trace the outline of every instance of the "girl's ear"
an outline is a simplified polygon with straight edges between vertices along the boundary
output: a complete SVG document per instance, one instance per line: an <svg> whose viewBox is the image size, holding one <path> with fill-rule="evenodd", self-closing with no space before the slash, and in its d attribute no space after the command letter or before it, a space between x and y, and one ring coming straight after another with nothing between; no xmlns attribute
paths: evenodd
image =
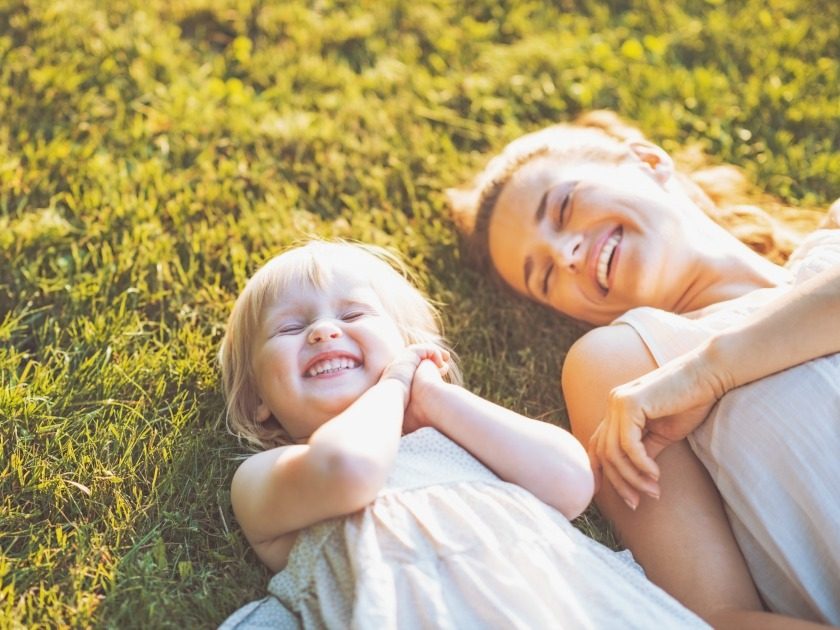
<svg viewBox="0 0 840 630"><path fill-rule="evenodd" d="M665 185L670 179L674 172L674 164L670 155L657 145L646 141L633 141L628 143L629 148L632 154L643 164L645 168L649 169L650 173L660 185Z"/></svg>
<svg viewBox="0 0 840 630"><path fill-rule="evenodd" d="M267 421L271 416L271 411L263 400L260 398L256 410L256 418L257 422L261 424Z"/></svg>

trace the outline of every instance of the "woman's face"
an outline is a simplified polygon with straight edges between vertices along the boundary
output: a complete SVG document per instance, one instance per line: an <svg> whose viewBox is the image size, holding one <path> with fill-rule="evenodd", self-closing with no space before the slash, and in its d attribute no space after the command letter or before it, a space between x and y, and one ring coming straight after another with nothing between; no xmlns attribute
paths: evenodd
<svg viewBox="0 0 840 630"><path fill-rule="evenodd" d="M520 293L572 317L595 324L606 324L633 307L645 305L674 310L696 277L697 259L688 230L691 222L684 219L683 198L669 191L670 161L634 159L618 164L570 164L568 159L547 153L525 164L516 171L500 195L488 226L489 254L501 277Z"/></svg>

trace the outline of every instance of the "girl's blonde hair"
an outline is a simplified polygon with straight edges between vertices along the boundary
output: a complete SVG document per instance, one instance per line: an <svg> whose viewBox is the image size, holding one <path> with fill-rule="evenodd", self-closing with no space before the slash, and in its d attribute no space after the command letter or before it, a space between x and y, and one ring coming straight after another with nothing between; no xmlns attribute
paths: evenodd
<svg viewBox="0 0 840 630"><path fill-rule="evenodd" d="M387 313L396 322L406 344L434 343L450 351L451 357L447 379L460 384L460 374L453 353L444 340L439 312L414 285L411 273L397 255L380 247L362 244L313 240L277 255L262 266L250 279L238 297L231 312L219 352L228 427L231 432L255 446L264 449L294 442L282 426L282 419L273 417L263 423L256 420L258 400L252 363L252 345L260 327L265 308L284 298L289 288L302 283L318 289L324 288L338 270L351 270L367 280L381 301Z"/></svg>
<svg viewBox="0 0 840 630"><path fill-rule="evenodd" d="M467 251L479 266L492 269L487 243L489 222L499 197L506 184L517 170L536 157L547 154L566 156L570 162L620 163L629 156L629 143L646 140L642 133L610 111L600 110L583 115L572 124L558 124L523 136L511 142L466 186L448 191L449 202L459 229L464 237ZM708 167L703 165L704 159L695 152L676 157L678 161L688 167L690 174L676 173L686 193L708 216L754 250L777 263L784 262L799 242L804 232L815 227L816 213L790 208L750 187L741 170L731 165ZM747 202L759 202L784 219L784 223L759 207Z"/></svg>

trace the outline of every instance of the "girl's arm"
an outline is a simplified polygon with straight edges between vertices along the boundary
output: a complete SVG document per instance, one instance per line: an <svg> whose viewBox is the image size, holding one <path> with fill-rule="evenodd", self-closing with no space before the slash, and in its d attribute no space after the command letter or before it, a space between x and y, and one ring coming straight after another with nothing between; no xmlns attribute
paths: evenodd
<svg viewBox="0 0 840 630"><path fill-rule="evenodd" d="M637 503L639 491L656 496L659 470L654 458L668 445L683 438L701 424L713 404L727 392L734 388L821 356L840 352L840 267L813 277L764 307L738 326L722 331L697 348L637 379L614 389L609 394L605 416L591 443L590 452L595 470L604 467L611 480L620 477L614 484L625 499Z"/></svg>
<svg viewBox="0 0 840 630"><path fill-rule="evenodd" d="M577 517L591 501L594 487L593 479L585 451L579 442L568 432L556 426L527 418L488 401L458 386L443 382L433 364L425 360L416 371L406 421L418 425L434 427L467 450L504 480L521 486L560 511L569 519Z"/></svg>
<svg viewBox="0 0 840 630"><path fill-rule="evenodd" d="M281 447L254 455L240 465L232 480L231 499L235 514L247 538L263 560L273 568L284 565L289 545L281 544L282 554L274 550L260 553L281 537L323 520L356 511L372 501L384 483L393 465L401 434L405 407L414 371L422 358L432 358L441 365L444 361L438 349L410 347L386 369L380 381L342 412L319 427L305 444Z"/></svg>

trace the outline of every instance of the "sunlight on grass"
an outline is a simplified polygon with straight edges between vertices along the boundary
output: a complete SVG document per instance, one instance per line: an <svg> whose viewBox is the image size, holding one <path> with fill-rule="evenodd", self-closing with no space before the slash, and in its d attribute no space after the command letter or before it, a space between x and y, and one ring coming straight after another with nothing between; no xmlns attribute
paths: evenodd
<svg viewBox="0 0 840 630"><path fill-rule="evenodd" d="M430 294L445 305L446 322L471 389L541 420L567 425L558 385L562 356L581 329L542 310L510 299L479 273L463 266L442 190L461 182L497 147L519 134L590 108L609 107L634 120L669 151L694 143L717 160L739 163L768 191L802 207L824 206L840 193L840 6L836 2L793 0L728 2L639 0L538 2L335 2L183 0L55 1L0 1L0 485L0 627L209 627L262 592L267 576L242 538L229 509L228 484L241 448L225 433L215 354L232 301L250 273L277 250L308 235L357 239L396 248L410 261ZM615 544L593 511L577 523L598 539Z"/></svg>

